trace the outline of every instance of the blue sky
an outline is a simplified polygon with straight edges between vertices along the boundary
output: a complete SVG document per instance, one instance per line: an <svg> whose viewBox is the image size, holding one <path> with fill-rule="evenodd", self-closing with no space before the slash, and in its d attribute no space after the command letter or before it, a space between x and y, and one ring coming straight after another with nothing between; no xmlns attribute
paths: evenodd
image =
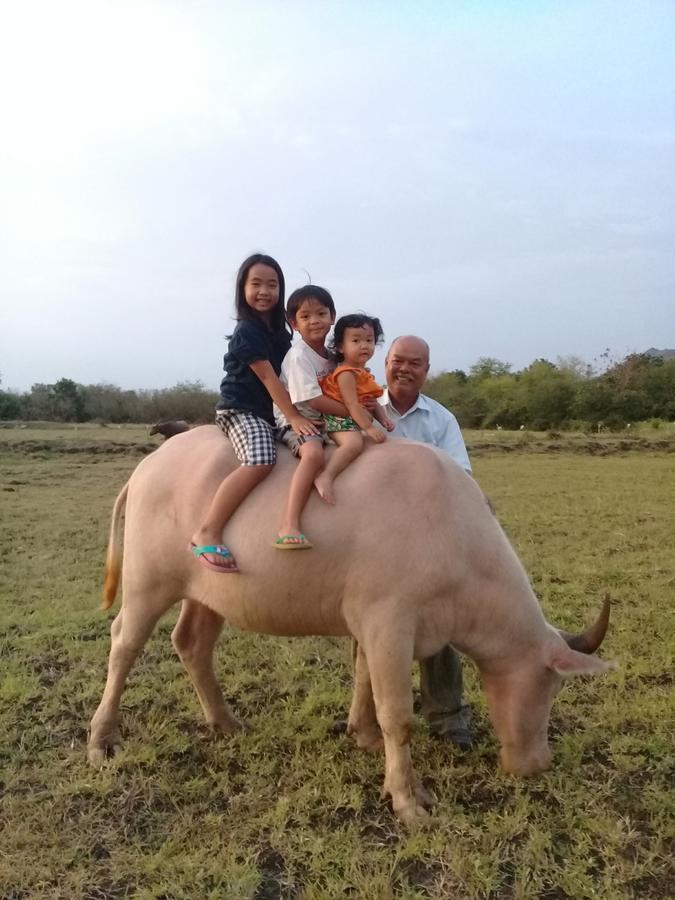
<svg viewBox="0 0 675 900"><path fill-rule="evenodd" d="M652 346L675 347L675 116L675 6L670 2L558 2L390 3L81 2L24 2L0 12L0 96L4 126L0 152L0 372L3 386L21 389L63 377L146 389L194 379L216 388L232 316L233 281L241 259L259 249L279 258L290 290L311 278L332 290L340 314L362 309L381 318L388 338L411 331L429 340L434 370L467 368L482 356L495 356L520 368L536 358L576 355L590 361L608 347L618 356ZM381 374L382 352L373 366Z"/></svg>

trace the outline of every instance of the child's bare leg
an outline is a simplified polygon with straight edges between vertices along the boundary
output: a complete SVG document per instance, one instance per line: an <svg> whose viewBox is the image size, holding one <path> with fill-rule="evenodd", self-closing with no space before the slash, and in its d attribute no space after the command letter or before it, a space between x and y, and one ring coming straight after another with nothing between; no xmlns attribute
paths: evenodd
<svg viewBox="0 0 675 900"><path fill-rule="evenodd" d="M246 466L242 465L222 481L212 501L206 516L198 530L193 534L192 541L195 545L221 544L223 528L228 520L241 503L256 486L265 479L273 469L273 465ZM213 554L205 554L206 559L226 569L237 568L233 556L226 558Z"/></svg>
<svg viewBox="0 0 675 900"><path fill-rule="evenodd" d="M331 432L331 437L337 446L322 472L316 477L314 484L321 497L331 505L335 504L333 485L335 479L361 452L363 448L363 437L360 431Z"/></svg>
<svg viewBox="0 0 675 900"><path fill-rule="evenodd" d="M296 543L300 543L299 537L302 533L301 516L314 484L314 480L324 463L324 452L322 440L307 440L299 449L300 460L292 478L286 506L279 531L279 537L287 537L291 538L287 543L292 543L292 537L298 537Z"/></svg>

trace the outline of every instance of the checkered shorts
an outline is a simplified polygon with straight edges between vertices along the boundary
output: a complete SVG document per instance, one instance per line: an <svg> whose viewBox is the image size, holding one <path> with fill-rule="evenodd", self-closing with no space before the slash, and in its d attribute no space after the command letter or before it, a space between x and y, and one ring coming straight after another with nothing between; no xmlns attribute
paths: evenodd
<svg viewBox="0 0 675 900"><path fill-rule="evenodd" d="M243 466L275 465L277 457L275 434L275 428L267 422L250 412L233 409L217 410L215 421L218 426L230 440L236 455Z"/></svg>

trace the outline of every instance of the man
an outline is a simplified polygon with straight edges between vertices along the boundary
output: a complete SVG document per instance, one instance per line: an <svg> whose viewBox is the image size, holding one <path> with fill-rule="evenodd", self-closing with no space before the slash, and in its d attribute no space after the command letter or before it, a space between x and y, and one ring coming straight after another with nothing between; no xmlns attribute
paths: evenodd
<svg viewBox="0 0 675 900"><path fill-rule="evenodd" d="M395 424L393 435L434 445L447 453L468 473L472 472L470 462L457 420L445 407L420 392L430 367L429 346L419 337L403 336L394 340L385 359L386 390L380 402L384 407L387 415ZM463 683L461 658L451 646L447 646L433 657L420 661L420 685L422 697L422 711L433 735L450 741L462 750L469 750L473 743L469 712L463 701Z"/></svg>

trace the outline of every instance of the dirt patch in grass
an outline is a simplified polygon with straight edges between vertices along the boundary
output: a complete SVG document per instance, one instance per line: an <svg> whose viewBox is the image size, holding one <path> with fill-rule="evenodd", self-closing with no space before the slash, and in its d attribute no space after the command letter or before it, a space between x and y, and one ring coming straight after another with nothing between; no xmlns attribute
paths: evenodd
<svg viewBox="0 0 675 900"><path fill-rule="evenodd" d="M480 456L494 454L508 454L521 453L544 454L569 453L604 457L610 455L631 453L660 452L670 453L675 452L675 440L638 438L632 439L581 439L574 437L552 440L534 438L510 441L471 439L467 442L467 448L471 456Z"/></svg>
<svg viewBox="0 0 675 900"><path fill-rule="evenodd" d="M82 441L74 442L68 439L62 439L39 440L0 441L0 451L27 456L77 455L114 456L120 455L131 456L144 456L157 449L157 445L150 443L138 443L107 441ZM9 484L23 484L24 482L13 482Z"/></svg>

